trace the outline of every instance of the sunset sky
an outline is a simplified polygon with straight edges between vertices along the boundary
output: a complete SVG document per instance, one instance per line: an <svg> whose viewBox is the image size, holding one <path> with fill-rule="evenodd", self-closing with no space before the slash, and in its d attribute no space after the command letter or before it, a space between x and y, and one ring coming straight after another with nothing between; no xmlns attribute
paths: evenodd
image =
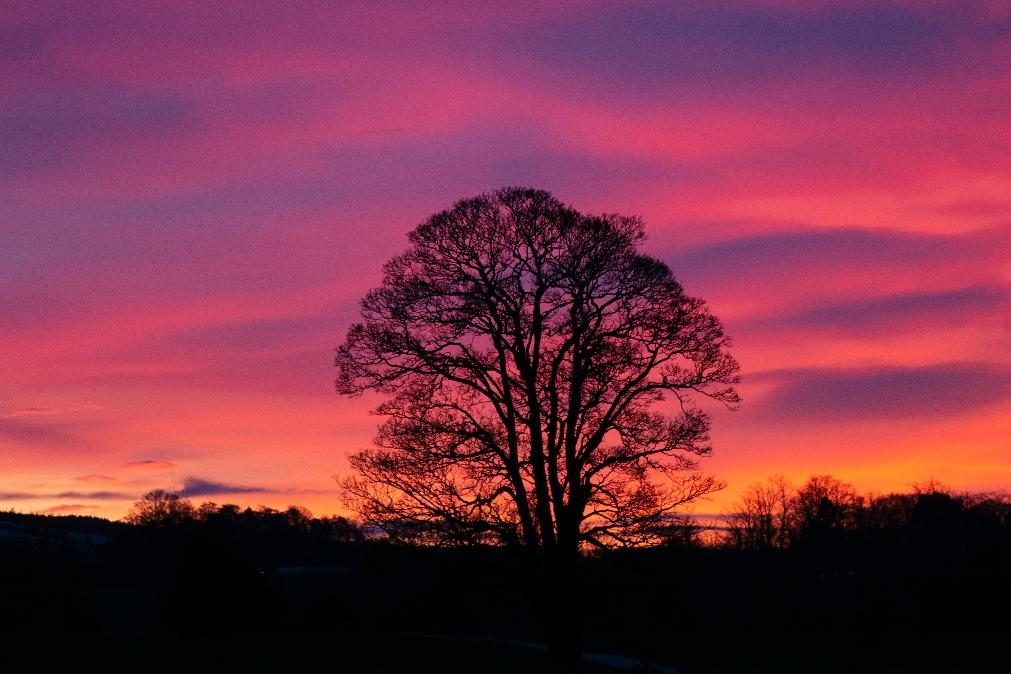
<svg viewBox="0 0 1011 674"><path fill-rule="evenodd" d="M705 298L733 337L743 375L741 411L714 413L714 455L705 466L730 486L699 511L728 509L747 484L777 472L800 482L811 473L832 473L866 491L900 490L933 477L957 489L1011 489L1011 2L504 3L376 2L0 2L0 508L120 517L140 494L155 487L177 490L195 500L281 507L298 502L319 515L341 511L333 475L347 470L346 452L368 445L379 420L368 413L377 399L342 399L333 392L333 350L357 314L357 300L380 280L382 262L406 247L406 232L457 199L511 184L547 189L582 211L641 214L650 233L646 251L668 262L689 293Z"/></svg>

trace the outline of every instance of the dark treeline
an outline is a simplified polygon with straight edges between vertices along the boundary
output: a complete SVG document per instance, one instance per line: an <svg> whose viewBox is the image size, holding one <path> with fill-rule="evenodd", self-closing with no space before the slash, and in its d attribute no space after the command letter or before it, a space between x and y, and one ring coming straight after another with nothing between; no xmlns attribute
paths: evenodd
<svg viewBox="0 0 1011 674"><path fill-rule="evenodd" d="M0 594L3 634L13 645L41 635L61 647L35 650L21 671L126 671L390 671L547 671L541 654L487 641L538 642L548 627L536 619L535 578L525 552L497 546L419 547L383 540L342 517L317 518L297 506L283 511L211 504L196 506L172 494L153 492L140 501L123 524L94 518L0 514ZM957 494L931 484L906 493L864 498L836 479L817 477L797 489L777 478L749 489L716 545L687 524L673 528L664 546L589 553L580 559L578 612L586 651L618 653L676 666L680 672L1007 672L1005 645L1011 596L1011 501L999 495Z"/></svg>
<svg viewBox="0 0 1011 674"><path fill-rule="evenodd" d="M776 476L747 488L734 514L727 518L722 542L732 548L744 550L790 549L799 551L836 550L876 551L889 554L910 553L923 559L964 560L972 563L1005 559L1011 516L1011 498L1005 493L956 493L934 482L915 486L912 493L861 496L851 485L829 476L813 476L797 489L783 478Z"/></svg>

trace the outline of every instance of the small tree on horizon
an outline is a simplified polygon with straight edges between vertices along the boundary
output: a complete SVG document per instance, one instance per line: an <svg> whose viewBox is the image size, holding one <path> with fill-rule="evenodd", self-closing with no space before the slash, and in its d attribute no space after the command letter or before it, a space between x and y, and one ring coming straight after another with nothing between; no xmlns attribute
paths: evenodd
<svg viewBox="0 0 1011 674"><path fill-rule="evenodd" d="M353 396L372 390L386 397L375 412L385 418L374 446L351 455L353 474L340 480L347 504L369 524L414 541L437 543L504 542L547 553L550 558L572 558L582 546L609 547L657 543L672 513L723 486L698 470L698 458L710 455L709 416L695 404L698 395L735 408L739 366L727 350L730 342L703 300L687 296L665 263L637 251L644 238L643 222L637 217L581 214L542 190L507 188L462 201L430 218L409 234L410 250L385 264L383 282L361 301L363 321L352 326L336 354L337 392Z"/></svg>
<svg viewBox="0 0 1011 674"><path fill-rule="evenodd" d="M127 523L144 526L157 526L174 525L192 519L197 516L197 511L191 502L177 494L160 489L156 489L145 493L132 507L124 519Z"/></svg>
<svg viewBox="0 0 1011 674"><path fill-rule="evenodd" d="M775 475L762 482L753 483L743 493L733 512L729 514L725 531L727 543L733 548L754 550L773 549L787 549L794 540L797 517L797 507L796 488L783 476Z"/></svg>

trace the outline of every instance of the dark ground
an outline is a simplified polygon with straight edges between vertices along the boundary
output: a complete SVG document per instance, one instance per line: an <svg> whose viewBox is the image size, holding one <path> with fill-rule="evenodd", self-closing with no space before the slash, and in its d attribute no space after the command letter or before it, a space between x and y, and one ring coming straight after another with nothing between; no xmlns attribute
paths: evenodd
<svg viewBox="0 0 1011 674"><path fill-rule="evenodd" d="M560 616L544 614L530 597L531 567L520 553L501 549L418 549L280 531L227 529L194 522L172 527L135 527L76 518L31 519L11 516L0 544L0 594L3 671L20 672L390 672L548 672L551 664L545 653L488 639L537 643ZM1002 537L970 545L933 534L918 543L868 545L841 538L802 550L753 552L685 547L633 551L584 560L580 575L582 597L577 612L587 650L631 656L697 674L992 672L1011 672L1008 644L1011 598L1011 548Z"/></svg>

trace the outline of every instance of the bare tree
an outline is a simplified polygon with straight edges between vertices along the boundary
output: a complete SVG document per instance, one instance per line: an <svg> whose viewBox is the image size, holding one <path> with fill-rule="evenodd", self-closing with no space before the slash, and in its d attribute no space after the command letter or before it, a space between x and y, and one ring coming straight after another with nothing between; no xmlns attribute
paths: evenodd
<svg viewBox="0 0 1011 674"><path fill-rule="evenodd" d="M533 549L572 555L583 545L607 547L655 542L667 515L722 485L697 471L697 458L710 454L709 417L694 402L696 393L733 408L737 403L738 364L727 352L729 340L703 300L687 296L665 263L636 251L645 234L640 218L615 215L584 216L541 190L509 188L462 201L429 219L409 234L411 249L387 262L382 285L368 293L361 303L363 321L351 327L336 356L338 393L353 395L375 390L387 397L376 412L385 417L374 446L350 457L355 474L341 480L347 502L367 523L419 541L515 543Z"/></svg>
<svg viewBox="0 0 1011 674"><path fill-rule="evenodd" d="M149 525L160 526L177 524L196 517L197 511L189 500L183 498L177 494L158 489L147 492L132 507L125 519L129 523L137 525Z"/></svg>
<svg viewBox="0 0 1011 674"><path fill-rule="evenodd" d="M727 528L728 543L734 547L744 549L786 549L790 544L797 517L797 507L796 490L785 477L776 475L771 477L764 482L751 485L744 493L734 512L728 517Z"/></svg>
<svg viewBox="0 0 1011 674"><path fill-rule="evenodd" d="M798 540L820 543L825 543L842 530L856 528L865 501L856 491L853 486L828 475L817 475L812 477L797 491L796 502L796 536Z"/></svg>

